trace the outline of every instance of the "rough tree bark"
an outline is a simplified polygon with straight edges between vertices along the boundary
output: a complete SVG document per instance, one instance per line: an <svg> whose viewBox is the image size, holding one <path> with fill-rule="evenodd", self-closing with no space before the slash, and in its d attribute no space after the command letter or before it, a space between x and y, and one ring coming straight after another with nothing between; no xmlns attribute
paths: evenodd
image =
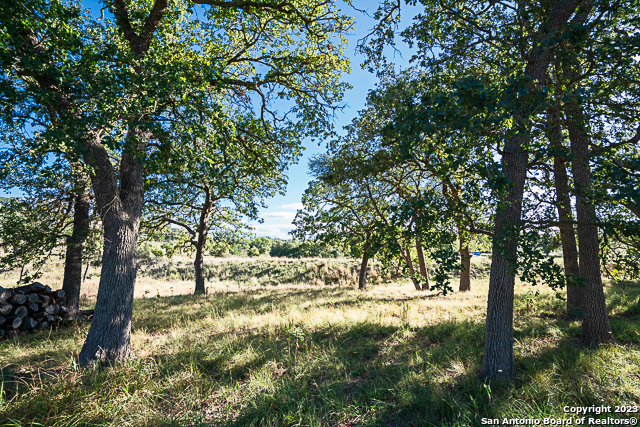
<svg viewBox="0 0 640 427"><path fill-rule="evenodd" d="M529 139L530 120L518 110L513 113L514 122L522 129L506 142L501 161L503 174L509 183L508 187L499 194L499 205L495 219L489 289L487 308L485 340L481 377L493 379L512 379L514 375L513 348L513 308L515 277L512 273L513 263L516 259L524 189L526 178L528 156L526 150ZM539 92L539 84L543 81L554 52L554 39L559 31L564 28L581 0L559 0L550 7L548 20L543 24L535 37L524 74L531 78L530 93Z"/></svg>
<svg viewBox="0 0 640 427"><path fill-rule="evenodd" d="M74 209L73 230L67 241L66 255L62 290L64 290L70 317L76 317L79 309L79 303L82 280L83 254L84 245L88 234L90 225L89 214L90 197L88 191L86 190L75 196Z"/></svg>
<svg viewBox="0 0 640 427"><path fill-rule="evenodd" d="M424 278L424 282L421 289L424 290L430 290L429 280L428 273L425 261L422 245L419 239L416 239L416 249L418 258L420 274Z"/></svg>
<svg viewBox="0 0 640 427"><path fill-rule="evenodd" d="M205 286L204 265L203 260L209 228L209 220L214 204L211 197L210 187L204 183L205 198L201 212L197 232L197 237L193 242L196 248L196 253L194 261L195 275L195 280L196 282L194 294L204 294L206 290Z"/></svg>
<svg viewBox="0 0 640 427"><path fill-rule="evenodd" d="M584 113L577 94L575 98L564 106L572 153L574 157L572 164L572 173L574 180L576 195L577 227L580 252L579 274L584 281L582 304L585 314L582 331L582 340L585 345L593 346L614 341L609 322L600 268L598 232L595 205L587 198L593 187L589 162L589 147L591 142Z"/></svg>
<svg viewBox="0 0 640 427"><path fill-rule="evenodd" d="M527 140L526 136L518 135L506 143L502 161L503 172L511 184L507 192L502 194L500 201L503 207L497 211L496 215L488 298L484 352L483 359L482 376L498 379L513 379L513 307L515 278L512 273L512 265L516 258L522 203L526 173L527 156L523 150Z"/></svg>
<svg viewBox="0 0 640 427"><path fill-rule="evenodd" d="M568 283L574 283L579 274L579 267L577 245L571 209L571 204L565 156L562 154L563 148L562 142L563 138L558 107L558 101L555 106L549 109L547 115L547 135L554 152L554 177L556 193L556 204L558 215L565 273ZM567 285L567 318L583 318L582 301L582 288L578 286Z"/></svg>
<svg viewBox="0 0 640 427"><path fill-rule="evenodd" d="M140 128L144 120L143 114L130 118L129 129L117 172L111 162L112 152L101 144L103 129L82 129L83 161L91 168L90 178L97 209L104 227L104 236L101 275L94 317L87 337L79 356L79 363L85 365L93 361L100 363L121 362L130 356L130 336L134 289L137 265L137 244L143 200L143 167L137 159L145 152L148 135ZM139 34L136 33L129 19L127 7L124 0L113 0L113 11L118 25L133 52L136 61L142 60L149 49L155 31L158 27L166 9L168 0L156 0ZM58 99L47 108L66 119L78 119L83 124L82 118L77 116L78 107L73 104L73 100L59 94L57 78L46 72L32 75L40 87ZM145 72L138 62L133 68L141 77ZM29 33L23 40L34 40ZM53 118L54 124L59 118Z"/></svg>
<svg viewBox="0 0 640 427"><path fill-rule="evenodd" d="M130 339L133 298L137 269L137 246L144 191L143 184L143 167L138 161L131 149L125 151L122 157L120 169L120 186L117 185L116 173L110 161L108 153L97 136L85 142L85 162L93 168L91 179L98 211L104 227L104 236L101 274L94 315L88 335L79 356L79 364L85 365L93 361L104 364L122 362L130 357ZM144 142L144 134L136 127L132 127L126 139L138 150Z"/></svg>
<svg viewBox="0 0 640 427"><path fill-rule="evenodd" d="M104 226L104 237L101 276L94 315L88 335L79 356L79 364L84 365L94 361L101 364L122 362L130 357L130 339L134 289L137 270L137 247L144 192L144 168L138 159L145 150L150 135L142 127L146 117L139 115L131 119L120 162L119 173L114 169L109 153L101 142L101 132L90 132L83 142L83 156L85 163L92 168L91 180L98 212ZM114 0L114 16L137 61L142 60L149 48L155 31L159 25L169 0L156 0L140 34L136 34L129 19L127 7L124 0ZM140 76L144 75L144 69L137 64L133 67Z"/></svg>
<svg viewBox="0 0 640 427"><path fill-rule="evenodd" d="M459 243L459 251L461 259L461 266L459 288L460 292L470 291L471 289L470 273L471 263L471 255L469 251L468 241L461 233Z"/></svg>

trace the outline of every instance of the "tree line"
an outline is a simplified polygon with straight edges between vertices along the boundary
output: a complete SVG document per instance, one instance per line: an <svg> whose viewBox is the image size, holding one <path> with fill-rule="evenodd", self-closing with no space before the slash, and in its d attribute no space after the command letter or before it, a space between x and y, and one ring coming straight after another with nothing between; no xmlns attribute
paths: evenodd
<svg viewBox="0 0 640 427"><path fill-rule="evenodd" d="M289 240L267 237L250 236L219 236L210 239L205 251L206 255L220 258L231 257L274 257L297 258L340 258L345 256L341 248L328 245L318 241L307 241ZM195 252L187 240L188 236L173 229L164 236L153 235L153 241L150 236L142 236L137 255L139 262L153 262L153 260L165 258L170 259L177 254L187 254Z"/></svg>

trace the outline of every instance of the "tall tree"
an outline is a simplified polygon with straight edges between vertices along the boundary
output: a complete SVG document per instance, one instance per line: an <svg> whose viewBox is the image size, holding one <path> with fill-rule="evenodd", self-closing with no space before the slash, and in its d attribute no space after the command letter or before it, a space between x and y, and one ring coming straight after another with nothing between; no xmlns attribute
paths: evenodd
<svg viewBox="0 0 640 427"><path fill-rule="evenodd" d="M469 2L442 2L424 0L419 2L425 7L425 13L417 17L416 23L404 32L405 38L419 47L416 59L431 72L458 75L457 93L466 96L466 105L473 109L486 108L480 117L489 118L501 110L509 114L510 131L506 133L503 142L498 144L497 154L501 157L498 179L491 179L497 198L497 209L493 226L494 240L487 313L487 320L482 375L491 378L513 378L513 301L523 203L531 143L531 119L538 107L546 102L545 77L559 41L570 33L572 28L583 24L592 7L592 3L578 0L560 0L542 4L522 3L517 4ZM482 86L490 82L498 83L503 97L500 103L492 105L493 93ZM376 41L367 47L373 62L380 61L381 52ZM393 20L389 19L380 26L380 40L388 37ZM451 116L449 124L460 120Z"/></svg>
<svg viewBox="0 0 640 427"><path fill-rule="evenodd" d="M580 277L585 278L585 286L582 297L582 303L585 313L585 318L583 322L582 339L585 344L590 345L613 341L613 336L610 329L601 276L597 221L595 206L590 202L588 194L593 187L589 162L589 150L590 140L583 113L578 105L572 103L565 107L567 124L571 143L571 150L574 157L572 161L572 173L576 188L577 231L580 248L580 263L579 267Z"/></svg>
<svg viewBox="0 0 640 427"><path fill-rule="evenodd" d="M556 200L555 201L558 217L558 224L561 241L565 273L568 279L567 284L567 317L572 318L582 317L582 289L576 282L580 276L577 244L571 203L569 181L566 164L570 153L563 145L564 136L560 119L559 103L556 95L555 104L548 109L547 117L546 130L553 155L553 171Z"/></svg>
<svg viewBox="0 0 640 427"><path fill-rule="evenodd" d="M484 376L491 378L514 378L513 349L513 304L515 279L510 265L516 256L518 241L518 233L527 167L527 151L529 119L530 112L521 108L514 111L513 117L517 126L524 128L505 143L502 159L502 170L508 183L500 195L500 201L494 228L495 241L505 241L504 250L498 245L494 245L490 279L484 352L482 370ZM527 50L528 62L523 71L523 75L531 80L525 87L533 93L537 93L538 100L534 99L534 103L540 103L543 95L542 84L553 54L557 38L567 31L567 25L581 1L555 1L542 19Z"/></svg>
<svg viewBox="0 0 640 427"><path fill-rule="evenodd" d="M349 21L339 14L331 3L300 2L283 4L260 3L210 2L203 19L196 19L192 2L157 0L152 3L117 0L108 3L109 16L102 25L91 22L76 8L62 2L34 1L4 11L11 31L4 34L6 64L14 65L4 77L6 90L17 109L40 109L54 112L44 125L56 132L58 144L69 140L88 166L97 209L105 229L102 270L94 319L79 358L82 365L91 362L117 362L129 358L131 321L136 270L136 249L143 203L145 175L161 169L168 162L181 160L171 157L171 140L163 137L177 126L181 137L187 138L196 124L192 119L183 127L184 116L210 115L217 111L216 96L220 93L243 97L256 106L255 113L265 127L283 124L305 134L321 133L329 124L327 114L340 98L344 85L337 82L337 75L349 66L340 53L341 34L349 27ZM279 115L269 107L277 97L297 103L289 114ZM74 36L62 40L47 31L57 28L63 14L74 15L64 28ZM206 106L206 110L189 109L191 105ZM24 75L33 80L23 87Z"/></svg>
<svg viewBox="0 0 640 427"><path fill-rule="evenodd" d="M420 118L409 113L414 110L416 100L432 89L433 82L426 76L412 70L407 70L401 73L384 72L383 83L376 90L371 92L368 99L370 107L369 117L375 114L385 118L375 137L381 139L378 158L386 152L386 161L379 167L399 167L408 168L413 174L428 176L433 183L442 190L437 194L446 202L446 212L442 212L442 216L453 219L458 236L458 251L460 255L460 282L459 287L460 291L470 290L470 263L469 242L471 235L481 233L491 236L488 224L494 209L481 194L487 189L481 177L471 165L476 155L459 142L466 137L460 133L450 137L436 128L423 127L414 123ZM423 227L431 227L424 223L424 214L418 208L411 217L414 223L423 223ZM416 245L419 262L422 245ZM422 237L417 233L417 241L423 241ZM436 223L441 223L441 219L436 219ZM421 271L426 269L421 265ZM426 277L426 271L421 275Z"/></svg>
<svg viewBox="0 0 640 427"><path fill-rule="evenodd" d="M313 237L349 246L353 255L362 257L362 264L360 285L364 287L364 267L372 254L385 263L391 263L398 259L403 261L416 290L429 290L430 286L425 255L443 257L447 244L443 241L448 215L443 212L442 195L439 182L427 168L420 168L413 164L398 164L395 154L384 147L382 128L393 118L393 110L400 107L391 100L397 98L390 94L384 100L371 94L366 108L346 129L348 134L331 142L327 154L316 159L310 164L316 179L302 198L305 209L296 216L297 234L304 237ZM447 263L437 263L436 281L441 285L449 278L440 270Z"/></svg>
<svg viewBox="0 0 640 427"><path fill-rule="evenodd" d="M269 141L271 150L266 150L259 140L232 140L222 139L218 141L196 141L191 146L197 152L201 150L220 153L218 160L215 164L210 154L206 163L192 164L177 171L152 176L147 179L147 193L143 224L148 229L153 229L154 233L161 233L170 225L179 226L190 235L190 242L195 250L194 266L195 272L195 294L205 293L205 276L203 260L209 234L215 230L240 229L244 226L239 220L240 215L253 219L257 218L257 210L263 203L264 198L273 195L276 189L282 189L285 182L283 172L290 158L285 155L279 156L277 147L278 141ZM198 162L202 157L196 154L188 156ZM292 139L285 142L296 146ZM223 201L232 205L225 207Z"/></svg>
<svg viewBox="0 0 640 427"><path fill-rule="evenodd" d="M294 236L303 239L309 238L344 248L353 256L361 258L358 285L359 290L366 290L366 272L369 261L381 247L378 225L386 219L379 216L388 214L386 203L382 210L379 204L385 202L380 198L371 198L370 194L378 195L378 188L372 189L370 183L360 183L344 180L339 177L340 168L334 169L330 158L326 156L318 156L310 162L310 168L315 178L309 185L302 199L304 209L298 211L294 220Z"/></svg>
<svg viewBox="0 0 640 427"><path fill-rule="evenodd" d="M53 105L37 88L42 85L58 84L57 90L65 90L60 76L46 69L55 61L63 67L70 62L65 54L74 55L79 35L74 29L81 19L79 12L76 8L67 8L56 2L48 6L41 2L34 1L15 5L3 4L0 10L0 19L7 24L0 38L3 47L0 60L5 73L2 78L5 85L3 92L5 103L0 122L2 133L0 160L0 179L2 188L21 192L34 211L22 218L32 221L29 217L40 211L41 218L25 226L33 228L37 222L42 227L37 238L24 240L20 252L28 256L37 265L41 265L50 253L50 248L58 244L66 245L66 252L63 285L72 317L77 313L80 293L83 245L88 233L91 197L87 173L80 161L78 152L73 149L72 144L56 143L61 133L52 129L51 124L56 121ZM29 25L34 24L33 17L40 13L49 14L59 20L69 22L70 26L58 26L50 22L40 22L38 31ZM49 228L40 220L59 210L54 205L68 205L64 218L58 219L54 228ZM57 51L47 46L48 37L60 40ZM42 215L42 210L48 210L48 214ZM17 23L16 17L24 18ZM24 12L31 7L30 13Z"/></svg>

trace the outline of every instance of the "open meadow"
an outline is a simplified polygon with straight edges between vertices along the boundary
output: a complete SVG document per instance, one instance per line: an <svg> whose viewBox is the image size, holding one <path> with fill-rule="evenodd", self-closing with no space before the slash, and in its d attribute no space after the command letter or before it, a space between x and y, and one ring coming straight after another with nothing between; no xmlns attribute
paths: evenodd
<svg viewBox="0 0 640 427"><path fill-rule="evenodd" d="M291 260L263 258L251 260L207 260L207 271L217 271L221 276L208 279L208 295L192 296L193 282L179 276L181 261L142 268L136 290L132 329L132 348L136 358L113 368L95 367L79 368L74 361L86 337L90 325L78 322L55 330L41 331L0 342L0 426L482 426L482 418L571 419L564 406L640 405L640 333L639 286L606 287L608 308L616 343L592 350L579 345L580 322L564 320L564 302L547 288L517 285L514 321L516 379L513 383L483 382L479 376L483 350L488 279L473 280L471 292L444 295L416 291L408 280L385 282L383 273L374 271L368 292L356 290L349 260ZM83 288L82 307L89 308L95 299L98 278L92 270ZM245 263L264 263L258 277L238 281ZM54 287L60 281L61 271L53 264L41 281ZM295 270L316 272L314 281L296 280ZM628 414L612 413L605 416L630 419ZM335 283L322 284L320 279L333 278ZM0 285L6 286L11 277L4 276Z"/></svg>

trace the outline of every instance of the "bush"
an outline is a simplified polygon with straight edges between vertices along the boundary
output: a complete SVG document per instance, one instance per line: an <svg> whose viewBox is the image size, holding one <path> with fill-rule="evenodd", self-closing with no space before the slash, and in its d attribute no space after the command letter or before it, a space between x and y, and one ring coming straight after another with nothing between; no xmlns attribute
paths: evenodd
<svg viewBox="0 0 640 427"><path fill-rule="evenodd" d="M170 259L172 258L175 252L175 247L171 244L167 242L166 242L162 244L161 247L164 251L167 257Z"/></svg>
<svg viewBox="0 0 640 427"><path fill-rule="evenodd" d="M165 251L161 248L149 243L144 243L138 247L137 255L138 259L138 262L142 264L151 262L158 258L162 258L165 254Z"/></svg>
<svg viewBox="0 0 640 427"><path fill-rule="evenodd" d="M164 250L162 248L154 247L156 246L151 246L151 252L155 258L162 258L165 254Z"/></svg>
<svg viewBox="0 0 640 427"><path fill-rule="evenodd" d="M251 247L250 247L247 253L249 257L255 257L260 255L260 251L258 247L253 246Z"/></svg>

